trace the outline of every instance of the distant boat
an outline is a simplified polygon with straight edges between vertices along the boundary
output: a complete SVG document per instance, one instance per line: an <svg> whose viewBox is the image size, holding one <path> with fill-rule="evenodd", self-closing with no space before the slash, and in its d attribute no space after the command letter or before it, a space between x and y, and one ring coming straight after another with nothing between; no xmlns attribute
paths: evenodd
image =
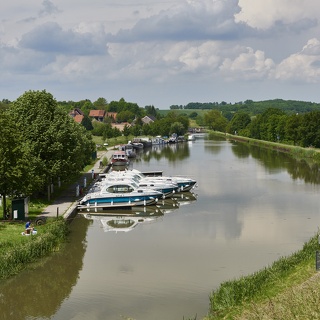
<svg viewBox="0 0 320 320"><path fill-rule="evenodd" d="M136 157L136 153L132 144L122 144L124 145L120 145L119 148L120 151L125 151L126 154L128 158L134 158Z"/></svg>
<svg viewBox="0 0 320 320"><path fill-rule="evenodd" d="M121 150L118 150L114 152L111 158L111 162L112 166L125 166L129 164L129 160L127 155L125 151Z"/></svg>
<svg viewBox="0 0 320 320"><path fill-rule="evenodd" d="M152 139L152 145L162 145L167 143L168 142L164 139L158 136Z"/></svg>
<svg viewBox="0 0 320 320"><path fill-rule="evenodd" d="M196 139L195 135L193 134L189 134L187 140L190 141L195 141Z"/></svg>

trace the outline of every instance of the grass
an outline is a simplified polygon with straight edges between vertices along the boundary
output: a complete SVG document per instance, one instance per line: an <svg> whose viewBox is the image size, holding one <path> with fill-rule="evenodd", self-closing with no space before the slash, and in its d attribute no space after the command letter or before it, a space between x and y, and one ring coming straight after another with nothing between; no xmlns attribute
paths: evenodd
<svg viewBox="0 0 320 320"><path fill-rule="evenodd" d="M206 318L207 320L220 319L248 319L250 313L254 317L251 319L281 319L276 317L275 318L255 317L261 305L261 312L266 312L268 305L270 308L270 300L275 307L277 301L279 301L294 289L295 293L301 285L315 275L315 252L319 249L318 238L318 234L308 241L301 250L288 257L284 257L276 261L272 265L253 274L239 279L222 283L218 289L211 294L210 299L210 315ZM282 305L281 309L291 308L291 306ZM283 319L295 319L289 317ZM311 310L312 305L308 305ZM244 318L243 314L247 315ZM320 287L320 280L318 284ZM310 303L306 301L303 303Z"/></svg>
<svg viewBox="0 0 320 320"><path fill-rule="evenodd" d="M98 150L104 150L107 148L109 148L120 144L124 144L128 143L128 141L133 140L133 136L127 136L129 137L123 136L121 136L112 138L108 138L108 139L104 141L102 136L92 136L93 140L96 145L99 145ZM103 144L108 142L108 146L104 146Z"/></svg>
<svg viewBox="0 0 320 320"><path fill-rule="evenodd" d="M16 274L26 267L27 264L34 262L54 251L58 250L59 246L65 241L68 231L68 225L63 218L51 219L45 224L37 227L37 235L23 236L21 234L24 230L24 224L20 223L1 223L0 226L1 230L0 249L0 279L8 278Z"/></svg>

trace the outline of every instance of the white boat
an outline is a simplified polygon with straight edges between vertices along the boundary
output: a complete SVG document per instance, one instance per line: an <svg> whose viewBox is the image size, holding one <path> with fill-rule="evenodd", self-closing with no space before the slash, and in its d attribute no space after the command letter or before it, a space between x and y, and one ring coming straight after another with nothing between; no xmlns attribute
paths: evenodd
<svg viewBox="0 0 320 320"><path fill-rule="evenodd" d="M187 138L188 141L195 141L196 139L195 135L193 134L189 134Z"/></svg>
<svg viewBox="0 0 320 320"><path fill-rule="evenodd" d="M143 173L135 169L130 169L132 170L125 170L126 173L131 172L135 174L140 178L140 184L143 182L149 181L158 182L163 182L177 184L180 192L186 192L191 190L197 186L196 184L197 184L196 180L186 177L172 176L174 177L163 176L159 176L151 177L143 175Z"/></svg>
<svg viewBox="0 0 320 320"><path fill-rule="evenodd" d="M125 151L121 150L116 150L113 154L111 158L111 162L112 166L125 166L129 164L129 160L127 155Z"/></svg>
<svg viewBox="0 0 320 320"><path fill-rule="evenodd" d="M125 171L112 171L109 173L104 175L104 179L101 180L101 184L108 183L112 181L127 181L131 182L132 181L137 184L141 188L152 189L160 192L163 194L163 198L167 198L172 196L179 191L179 187L177 184L170 182L152 179L150 176L150 179L143 180L137 175L129 171L123 170Z"/></svg>
<svg viewBox="0 0 320 320"><path fill-rule="evenodd" d="M152 145L162 145L167 144L167 141L159 136L158 136L152 139Z"/></svg>
<svg viewBox="0 0 320 320"><path fill-rule="evenodd" d="M134 158L136 157L136 153L134 149L132 144L122 144L124 145L120 145L119 148L120 151L124 151L126 154L128 158Z"/></svg>
<svg viewBox="0 0 320 320"><path fill-rule="evenodd" d="M88 211L94 209L123 208L128 207L153 205L157 203L158 199L164 198L161 192L152 189L148 189L140 188L137 184L132 181L110 181L109 183L103 182L98 182L96 186L91 190L96 190L85 195L79 202L78 209L87 209Z"/></svg>

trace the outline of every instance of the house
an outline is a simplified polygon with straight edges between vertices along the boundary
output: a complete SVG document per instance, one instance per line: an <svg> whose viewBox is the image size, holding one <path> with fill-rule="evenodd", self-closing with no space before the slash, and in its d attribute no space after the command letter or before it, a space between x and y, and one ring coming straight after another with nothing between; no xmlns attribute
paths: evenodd
<svg viewBox="0 0 320 320"><path fill-rule="evenodd" d="M84 113L80 110L82 109L76 108L72 110L69 112L69 115L72 117L74 117L78 115L84 115Z"/></svg>
<svg viewBox="0 0 320 320"><path fill-rule="evenodd" d="M80 123L81 123L84 118L84 115L78 115L74 116L74 118L75 122Z"/></svg>
<svg viewBox="0 0 320 320"><path fill-rule="evenodd" d="M106 113L105 110L90 110L89 116L92 120L94 119L98 121L103 122L104 118Z"/></svg>
<svg viewBox="0 0 320 320"><path fill-rule="evenodd" d="M80 123L81 123L84 117L84 113L78 108L74 108L76 109L71 110L69 113L70 116L74 118L75 122Z"/></svg>
<svg viewBox="0 0 320 320"><path fill-rule="evenodd" d="M144 124L148 124L153 123L156 119L156 118L150 115L151 116L146 116L141 119L143 123Z"/></svg>

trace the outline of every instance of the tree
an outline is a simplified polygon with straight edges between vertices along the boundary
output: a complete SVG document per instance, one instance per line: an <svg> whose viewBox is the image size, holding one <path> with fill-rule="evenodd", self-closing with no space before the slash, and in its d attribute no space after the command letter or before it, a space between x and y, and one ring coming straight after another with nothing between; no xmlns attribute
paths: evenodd
<svg viewBox="0 0 320 320"><path fill-rule="evenodd" d="M301 127L302 117L302 116L298 114L293 114L295 115L290 115L287 119L285 127L285 139L289 142L293 143L293 145L296 145L300 139L299 128Z"/></svg>
<svg viewBox="0 0 320 320"><path fill-rule="evenodd" d="M222 132L225 132L228 122L226 118L224 118L220 111L216 110L211 110L204 115L204 119L205 123L210 129L215 130Z"/></svg>
<svg viewBox="0 0 320 320"><path fill-rule="evenodd" d="M249 114L243 112L239 112L235 114L231 120L228 126L228 132L233 134L236 132L241 135L241 133L240 131L244 129L248 126L251 121Z"/></svg>
<svg viewBox="0 0 320 320"><path fill-rule="evenodd" d="M91 119L86 115L84 115L84 117L81 122L81 125L87 129L85 130L93 130L93 127Z"/></svg>
<svg viewBox="0 0 320 320"><path fill-rule="evenodd" d="M93 105L94 105L96 109L101 109L106 110L107 106L107 100L105 98L101 97L99 97L94 103L93 101Z"/></svg>
<svg viewBox="0 0 320 320"><path fill-rule="evenodd" d="M84 127L76 123L63 109L58 107L56 101L51 94L45 91L30 91L26 92L15 101L10 109L10 114L13 120L18 124L30 151L35 162L35 175L40 183L39 188L43 188L59 178L68 179L72 175L80 171L90 160L95 147L90 136L87 132Z"/></svg>
<svg viewBox="0 0 320 320"><path fill-rule="evenodd" d="M7 196L11 197L30 194L33 188L32 183L36 185L36 179L32 179L34 174L33 160L28 149L19 126L16 122L13 121L8 113L0 111L0 193L3 198L3 218L6 219L7 200L6 202Z"/></svg>
<svg viewBox="0 0 320 320"><path fill-rule="evenodd" d="M180 122L175 122L171 124L170 130L170 134L176 133L179 136L183 135L185 132L185 130L183 124Z"/></svg>

